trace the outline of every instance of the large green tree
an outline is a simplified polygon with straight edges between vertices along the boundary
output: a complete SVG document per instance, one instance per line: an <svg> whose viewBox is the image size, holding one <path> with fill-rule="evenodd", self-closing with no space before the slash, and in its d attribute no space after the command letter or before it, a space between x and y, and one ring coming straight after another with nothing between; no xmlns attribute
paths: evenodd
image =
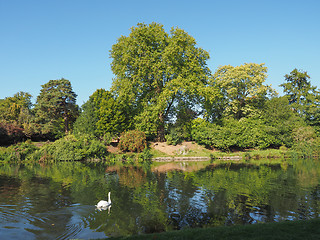
<svg viewBox="0 0 320 240"><path fill-rule="evenodd" d="M225 116L231 116L237 119L254 114L259 109L263 106L263 102L267 99L268 95L275 93L273 89L268 85L264 85L267 75L267 68L264 64L246 63L242 65L234 67L229 65L219 67L213 76L211 82L211 86L215 86L219 88L222 94L222 98L218 101L214 102L212 112L213 118Z"/></svg>
<svg viewBox="0 0 320 240"><path fill-rule="evenodd" d="M156 135L159 141L164 141L165 127L165 123L169 120L169 116L174 117L174 108L182 97L194 105L203 100L203 96L210 72L206 63L210 54L201 48L197 47L195 39L182 29L176 28L172 28L169 35L164 29L162 25L156 23L152 23L148 25L140 23L137 26L132 28L129 36L122 36L118 39L117 43L112 46L111 55L112 61L111 68L116 77L113 81L112 87L112 91L122 104L127 105L129 110L128 115L135 120L137 128L147 133L148 136Z"/></svg>
<svg viewBox="0 0 320 240"><path fill-rule="evenodd" d="M42 129L42 133L47 134L57 134L68 133L72 124L75 120L77 116L78 112L78 107L76 104L76 98L77 96L73 90L70 81L66 79L62 78L58 80L51 80L47 83L43 85L40 93L37 99L35 106L35 112L37 119L38 123L41 124Z"/></svg>
<svg viewBox="0 0 320 240"><path fill-rule="evenodd" d="M285 76L285 83L280 85L283 89L285 95L288 99L291 107L311 125L315 126L320 127L320 93L317 87L311 85L310 78L307 72L302 70L295 69Z"/></svg>

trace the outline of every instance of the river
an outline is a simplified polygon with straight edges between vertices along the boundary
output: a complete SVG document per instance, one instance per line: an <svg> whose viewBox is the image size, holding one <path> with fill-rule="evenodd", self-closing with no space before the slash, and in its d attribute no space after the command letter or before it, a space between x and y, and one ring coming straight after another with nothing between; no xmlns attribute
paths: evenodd
<svg viewBox="0 0 320 240"><path fill-rule="evenodd" d="M99 238L176 230L186 228L269 222L318 218L320 211L320 164L318 160L307 159L276 163L271 160L263 164L224 163L220 164L204 162L157 163L139 166L108 166L101 163L61 162L49 164L0 164L0 239L42 239ZM111 192L112 206L101 211L95 207L99 200L107 200L108 192Z"/></svg>

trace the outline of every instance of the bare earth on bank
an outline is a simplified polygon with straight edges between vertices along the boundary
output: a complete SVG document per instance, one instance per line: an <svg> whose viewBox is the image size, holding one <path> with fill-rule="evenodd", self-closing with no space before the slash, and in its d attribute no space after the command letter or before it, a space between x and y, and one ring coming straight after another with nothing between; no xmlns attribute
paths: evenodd
<svg viewBox="0 0 320 240"><path fill-rule="evenodd" d="M178 154L182 151L188 151L198 152L203 151L204 147L198 145L198 144L191 142L184 142L175 146L173 145L169 145L165 142L155 142L150 145L150 147L156 150L164 153L168 155L173 156ZM205 149L209 152L211 151L209 150Z"/></svg>
<svg viewBox="0 0 320 240"><path fill-rule="evenodd" d="M183 151L188 152L192 151L193 152L203 152L204 150L210 154L210 152L214 152L213 150L209 150L195 143L191 142L184 142L175 146L173 145L169 145L165 142L153 142L151 143L150 144L150 148L170 156L178 155L182 154L179 152ZM115 153L121 153L121 152L117 146L116 146L111 145L107 147L108 152Z"/></svg>
<svg viewBox="0 0 320 240"><path fill-rule="evenodd" d="M255 160L267 158L268 159L288 158L287 150L275 149L267 149L263 150L255 149L246 149L241 151L240 149L232 149L226 152L215 149L208 149L194 142L189 141L185 141L180 144L175 145L169 145L165 142L150 142L149 146L154 160L158 158L163 159L176 161L183 160L187 158L197 158L205 160L205 158L211 160L212 156L216 159L225 160L232 160L239 161L244 157ZM115 144L107 147L108 152L115 154L123 154Z"/></svg>

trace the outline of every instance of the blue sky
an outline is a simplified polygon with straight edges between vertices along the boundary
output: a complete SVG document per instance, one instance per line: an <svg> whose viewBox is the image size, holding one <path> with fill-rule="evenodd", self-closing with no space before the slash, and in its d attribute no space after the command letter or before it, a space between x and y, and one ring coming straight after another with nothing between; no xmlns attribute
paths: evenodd
<svg viewBox="0 0 320 240"><path fill-rule="evenodd" d="M130 28L140 22L148 23L155 22L163 24L168 32L172 26L182 28L195 38L197 45L210 53L209 67L213 72L221 65L229 65L237 66L247 62L265 63L268 68L268 76L266 84L270 84L282 95L282 90L278 85L284 82L284 75L289 73L295 68L301 69L310 73L312 85L320 87L320 0L314 0L232 0L218 1L214 0L178 1L131 0L126 1L96 0L56 0L52 1L38 0L0 0L0 77L1 81L0 98L12 96L19 91L29 92L35 101L42 85L53 79L65 78L71 81L74 91L78 94L77 103L81 106L97 88L110 89L113 76L111 69L109 53L112 46L122 34L126 36L130 33Z"/></svg>

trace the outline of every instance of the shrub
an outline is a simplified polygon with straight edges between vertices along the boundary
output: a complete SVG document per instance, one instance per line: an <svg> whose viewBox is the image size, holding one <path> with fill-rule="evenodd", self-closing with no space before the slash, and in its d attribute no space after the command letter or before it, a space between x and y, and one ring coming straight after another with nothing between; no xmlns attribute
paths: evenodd
<svg viewBox="0 0 320 240"><path fill-rule="evenodd" d="M93 137L89 135L87 135L76 137L73 135L69 135L65 137L58 140L53 143L48 144L43 146L39 151L35 153L36 158L41 161L51 160L60 161L74 161L88 159L101 159L106 157L107 153L106 147L100 141Z"/></svg>
<svg viewBox="0 0 320 240"><path fill-rule="evenodd" d="M112 133L108 132L106 132L101 138L100 136L100 140L107 146L111 144L113 137L114 137Z"/></svg>
<svg viewBox="0 0 320 240"><path fill-rule="evenodd" d="M307 127L303 127L295 128L292 133L294 141L293 149L304 155L306 157L310 157L314 154L319 154L320 138L316 135L314 127L308 126Z"/></svg>
<svg viewBox="0 0 320 240"><path fill-rule="evenodd" d="M146 140L146 136L144 132L137 130L131 130L121 134L120 138L119 147L121 151L140 152L141 152L146 148L147 144Z"/></svg>
<svg viewBox="0 0 320 240"><path fill-rule="evenodd" d="M208 147L212 147L227 151L231 148L239 148L243 149L248 148L257 148L264 149L270 146L277 145L276 139L273 134L274 128L264 125L261 119L247 118L243 118L239 120L233 119L229 119L223 119L222 124L220 125L215 124L207 122L202 119L194 119L192 127L192 138L199 144L204 145Z"/></svg>
<svg viewBox="0 0 320 240"><path fill-rule="evenodd" d="M283 145L279 147L279 149L281 152L285 152L289 150L288 149L286 146Z"/></svg>
<svg viewBox="0 0 320 240"><path fill-rule="evenodd" d="M204 121L206 120L200 119L195 119L194 121L193 119L192 130L192 139L196 141L197 143L201 145L205 145L207 147L214 147L223 150L227 150L232 146L236 144L233 136L234 132L233 132L229 129L225 129L222 127L218 125L211 123Z"/></svg>
<svg viewBox="0 0 320 240"><path fill-rule="evenodd" d="M22 132L25 131L17 125L16 124L3 121L0 121L0 145L6 145L11 144L15 142L21 141L25 136L26 135Z"/></svg>
<svg viewBox="0 0 320 240"><path fill-rule="evenodd" d="M152 153L151 153L149 148L145 148L139 156L138 154L138 161L141 162L146 162L150 160L151 160L152 156L153 156Z"/></svg>
<svg viewBox="0 0 320 240"><path fill-rule="evenodd" d="M0 160L8 162L11 161L21 161L26 160L32 158L32 154L37 150L40 149L30 142L32 141L27 141L25 142L19 143L6 148L2 148L0 152Z"/></svg>
<svg viewBox="0 0 320 240"><path fill-rule="evenodd" d="M169 134L165 136L167 144L170 145L174 145L174 146L182 142L183 140L183 134L180 130L179 132L180 129L176 128L173 128L171 129Z"/></svg>

